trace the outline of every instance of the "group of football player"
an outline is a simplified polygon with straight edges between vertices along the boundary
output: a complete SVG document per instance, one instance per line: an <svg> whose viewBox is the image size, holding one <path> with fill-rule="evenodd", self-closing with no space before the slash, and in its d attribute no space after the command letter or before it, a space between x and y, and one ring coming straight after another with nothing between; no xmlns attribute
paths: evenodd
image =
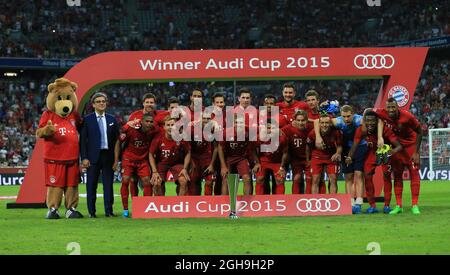
<svg viewBox="0 0 450 275"><path fill-rule="evenodd" d="M369 204L366 213L377 213L373 177L377 166L382 166L384 185L384 213L397 214L402 212L403 172L406 167L410 171L413 214L419 214L418 201L420 186L419 168L420 164L419 150L422 134L420 125L416 118L406 110L400 109L395 98L387 98L386 108L369 108L357 115L349 105L340 106L332 101L319 102L319 94L314 90L308 90L304 96L304 101L296 100L296 90L294 83L285 83L282 90L283 101L278 103L274 94L264 95L264 116L247 110L256 110L251 104L252 92L246 88L239 89L238 104L226 113L225 98L223 94L214 94L212 98L213 112L207 112L200 107L200 115L196 106L204 96L202 89L192 89L190 106L181 106L178 98L171 98L168 102L167 110L156 110L157 98L152 93L145 94L142 99L143 109L133 112L120 133L122 176L121 195L125 216L129 216L128 207L129 194L137 197L139 192L138 181L141 180L144 196L164 196L167 177L169 170L176 185L177 195L228 195L227 174L237 173L243 182L244 195L254 195L252 173L256 176L255 195L274 194L285 194L286 171L290 168L292 172L292 194L334 194L338 192L337 181L339 173L344 173L346 192L352 194L352 213L357 214L362 213L363 197L367 197ZM205 137L202 131L194 131L194 126L204 128L209 126L215 133L215 141ZM175 126L184 115L189 114L190 123L181 128ZM178 134L188 127L192 127L188 138L180 140ZM392 175L394 179L395 208L391 209ZM251 137L251 127L255 127L259 130L256 138ZM234 118L230 127L225 121L230 115ZM275 146L269 147L275 141Z"/></svg>

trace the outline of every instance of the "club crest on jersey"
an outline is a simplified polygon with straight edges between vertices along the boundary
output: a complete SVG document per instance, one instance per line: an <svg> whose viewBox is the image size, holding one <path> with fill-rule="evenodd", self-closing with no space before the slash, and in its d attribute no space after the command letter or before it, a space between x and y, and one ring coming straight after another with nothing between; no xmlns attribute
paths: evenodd
<svg viewBox="0 0 450 275"><path fill-rule="evenodd" d="M76 121L73 119L71 119L70 122L72 125L73 126L75 127L76 125Z"/></svg>
<svg viewBox="0 0 450 275"><path fill-rule="evenodd" d="M390 89L388 93L388 97L393 97L397 102L400 108L406 105L409 101L410 95L408 90L403 86L399 85L395 85Z"/></svg>
<svg viewBox="0 0 450 275"><path fill-rule="evenodd" d="M49 178L50 182L50 183L54 184L56 181L56 177L54 176L50 176L50 180Z"/></svg>

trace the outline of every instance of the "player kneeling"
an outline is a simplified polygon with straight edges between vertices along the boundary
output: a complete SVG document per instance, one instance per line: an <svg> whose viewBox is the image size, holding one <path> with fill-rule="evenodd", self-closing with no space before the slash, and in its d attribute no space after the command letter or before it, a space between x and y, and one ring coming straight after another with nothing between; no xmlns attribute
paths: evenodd
<svg viewBox="0 0 450 275"><path fill-rule="evenodd" d="M144 196L152 196L152 186L150 182L150 167L148 161L148 154L151 141L158 131L153 126L154 119L152 114L144 114L141 122L132 121L128 122L130 127L125 128L120 135L120 141L122 144L123 149L122 156L122 180L121 193L124 217L129 217L128 204L129 188L133 186L132 179L136 174L140 177L143 184ZM132 195L134 192L132 189Z"/></svg>
<svg viewBox="0 0 450 275"><path fill-rule="evenodd" d="M320 133L323 140L323 148L319 149L315 147L315 132L311 131L308 136L306 151L307 160L309 163L309 152L312 148L311 159L312 185L312 194L319 194L319 185L322 172L326 169L327 175L330 181L330 194L337 194L337 175L339 167L339 162L341 161L342 147L342 135L339 130L331 128L331 118L326 114L324 114L319 117Z"/></svg>
<svg viewBox="0 0 450 275"><path fill-rule="evenodd" d="M222 195L228 195L229 191L228 184L232 184L227 182L227 174L237 172L244 182L244 195L253 195L253 186L251 180L251 174L248 153L252 154L252 159L254 159L256 163L252 172L257 173L260 168L259 158L256 155L254 142L249 141L248 128L244 126L244 120L235 119L234 125L234 129L226 129L224 132L225 141L220 141L218 145L218 153L221 165L222 185ZM245 140L238 140L238 131L245 131ZM227 141L227 135L231 130L235 135L228 137Z"/></svg>
<svg viewBox="0 0 450 275"><path fill-rule="evenodd" d="M167 172L170 171L174 177L174 181L179 185L179 196L187 195L188 182L190 178L187 170L190 164L191 158L191 152L189 143L185 141L178 142L174 140L175 120L169 116L166 116L164 120L164 132L152 141L150 148L150 152L149 156L152 173L151 182L153 186L155 195L160 196L165 195L165 183Z"/></svg>
<svg viewBox="0 0 450 275"><path fill-rule="evenodd" d="M283 132L281 132L276 124L276 120L271 123L267 123L267 129L262 128L260 135L260 139L258 142L259 148L259 155L261 166L260 170L256 173L256 195L264 195L264 185L265 175L270 175L270 171L275 175L276 183L275 194L285 194L285 179L286 173L285 168L288 156L288 148L287 139ZM267 147L265 153L263 146Z"/></svg>
<svg viewBox="0 0 450 275"><path fill-rule="evenodd" d="M377 136L378 128L377 126L378 122L376 113L372 111L367 111L364 115L364 120L367 130L364 132L362 125L356 130L353 144L345 161L349 166L352 162L352 158L360 142L366 139L368 146L368 152L367 152L364 164L364 171L365 187L367 196L370 206L365 212L369 214L377 213L376 205L374 195L373 175L374 175L376 166L383 164L377 158ZM384 141L388 141L396 147L388 152L386 156L388 157L402 150L402 146L397 137L388 127L383 127L383 137ZM384 158L385 163L388 158Z"/></svg>

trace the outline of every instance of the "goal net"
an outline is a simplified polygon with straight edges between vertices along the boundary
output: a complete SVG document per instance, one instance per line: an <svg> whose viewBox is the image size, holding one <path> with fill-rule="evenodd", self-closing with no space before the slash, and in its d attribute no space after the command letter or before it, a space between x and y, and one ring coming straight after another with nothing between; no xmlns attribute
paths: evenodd
<svg viewBox="0 0 450 275"><path fill-rule="evenodd" d="M429 149L429 168L431 172L444 171L450 171L450 128L439 128L437 129L429 129L428 139Z"/></svg>

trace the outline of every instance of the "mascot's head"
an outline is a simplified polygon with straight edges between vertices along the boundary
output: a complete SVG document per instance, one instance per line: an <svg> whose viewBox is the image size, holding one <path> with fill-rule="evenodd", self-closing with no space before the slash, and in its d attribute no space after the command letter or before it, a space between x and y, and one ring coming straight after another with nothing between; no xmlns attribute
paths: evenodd
<svg viewBox="0 0 450 275"><path fill-rule="evenodd" d="M57 114L62 117L67 117L72 111L78 107L78 101L75 92L77 88L77 84L65 78L58 78L52 83L48 85L48 91L49 93L46 100L47 108L51 111Z"/></svg>

